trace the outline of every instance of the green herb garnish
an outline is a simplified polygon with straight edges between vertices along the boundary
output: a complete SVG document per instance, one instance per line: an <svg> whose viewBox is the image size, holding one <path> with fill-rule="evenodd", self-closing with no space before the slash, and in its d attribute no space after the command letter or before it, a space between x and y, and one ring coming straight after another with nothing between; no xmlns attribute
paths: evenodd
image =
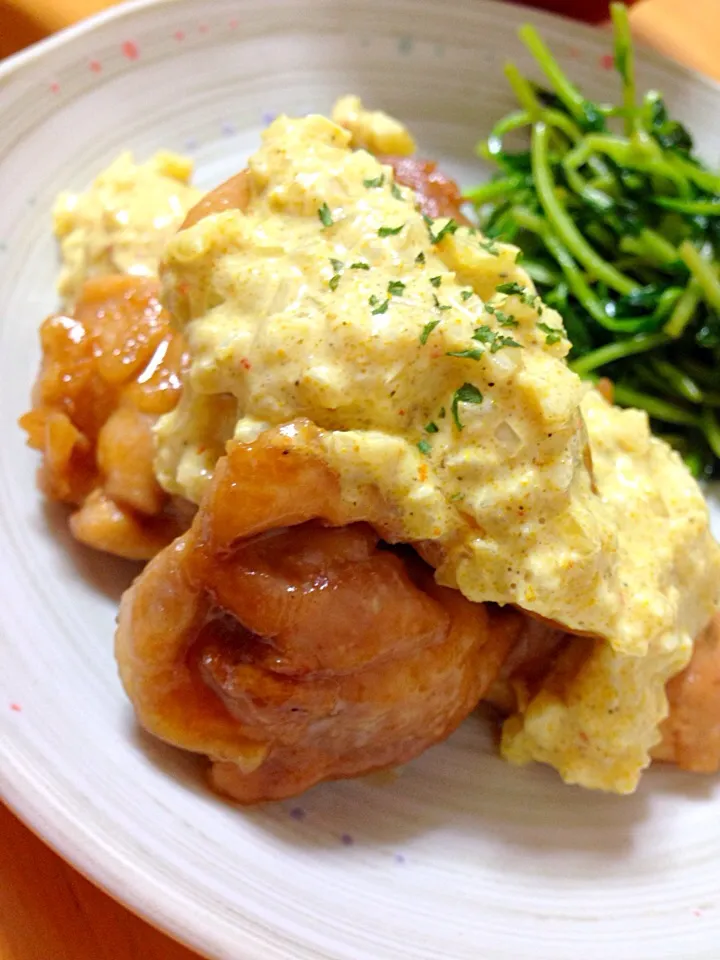
<svg viewBox="0 0 720 960"><path fill-rule="evenodd" d="M447 352L445 356L450 356L475 360L479 360L483 355L483 349L466 349L461 351L455 351Z"/></svg>
<svg viewBox="0 0 720 960"><path fill-rule="evenodd" d="M389 299L386 299L372 310L370 314L375 315L383 314L387 311L389 304Z"/></svg>
<svg viewBox="0 0 720 960"><path fill-rule="evenodd" d="M350 269L370 270L370 265L366 262L361 261L357 261L350 264Z"/></svg>
<svg viewBox="0 0 720 960"><path fill-rule="evenodd" d="M406 224L402 224L397 227L393 227L383 226L378 229L378 236L382 238L399 234L402 230Z"/></svg>
<svg viewBox="0 0 720 960"><path fill-rule="evenodd" d="M389 281L387 290L390 295L401 295L405 288L405 282L399 281Z"/></svg>
<svg viewBox="0 0 720 960"><path fill-rule="evenodd" d="M488 326L484 324L479 326L474 330L473 339L486 344L492 343L496 335L496 333Z"/></svg>
<svg viewBox="0 0 720 960"><path fill-rule="evenodd" d="M420 251L415 258L415 263L420 264L424 264L426 260L424 251Z"/></svg>
<svg viewBox="0 0 720 960"><path fill-rule="evenodd" d="M492 355L504 347L513 347L520 348L523 346L511 337L499 334L486 325L481 325L475 329L472 338L488 346Z"/></svg>
<svg viewBox="0 0 720 960"><path fill-rule="evenodd" d="M496 287L497 292L508 295L516 295L521 296L525 294L525 290L518 282L507 282L501 284Z"/></svg>
<svg viewBox="0 0 720 960"><path fill-rule="evenodd" d="M337 259L330 258L330 262L335 272L338 273L342 271L344 267L344 262Z"/></svg>
<svg viewBox="0 0 720 960"><path fill-rule="evenodd" d="M459 417L459 403L465 403L480 404L483 400L483 396L479 389L472 384L466 382L454 392L451 405L451 412L457 429L461 431L464 427Z"/></svg>
<svg viewBox="0 0 720 960"><path fill-rule="evenodd" d="M457 230L459 226L454 219L450 218L437 232L434 232L434 221L428 217L424 217L428 230L431 243L436 244L440 243L445 236L454 234Z"/></svg>
<svg viewBox="0 0 720 960"><path fill-rule="evenodd" d="M396 183L393 182L391 186L391 192L393 197L398 200L404 200L404 198Z"/></svg>
<svg viewBox="0 0 720 960"><path fill-rule="evenodd" d="M536 326L546 334L545 343L548 345L556 344L562 340L564 335L564 331L553 327L539 320Z"/></svg>
<svg viewBox="0 0 720 960"><path fill-rule="evenodd" d="M460 294L461 300L466 301L472 297L474 291L470 290L463 290Z"/></svg>
<svg viewBox="0 0 720 960"><path fill-rule="evenodd" d="M437 424L432 421L425 425L425 431L430 434L438 433L439 429Z"/></svg>
<svg viewBox="0 0 720 960"><path fill-rule="evenodd" d="M333 220L332 215L327 203L323 203L321 207L318 210L318 216L324 228L327 228L333 225Z"/></svg>
<svg viewBox="0 0 720 960"><path fill-rule="evenodd" d="M429 281L433 287L437 288L441 285L442 281L442 277L440 276L436 276L429 279L431 280Z"/></svg>
<svg viewBox="0 0 720 960"><path fill-rule="evenodd" d="M420 337L420 341L422 345L426 344L430 335L433 331L439 324L441 320L432 320L425 324L421 333Z"/></svg>
<svg viewBox="0 0 720 960"><path fill-rule="evenodd" d="M341 279L341 274L334 274L331 278L328 284L329 288L334 292L337 288Z"/></svg>
<svg viewBox="0 0 720 960"><path fill-rule="evenodd" d="M490 348L491 353L495 353L505 347L522 348L522 344L508 336L502 335L497 335Z"/></svg>
<svg viewBox="0 0 720 960"><path fill-rule="evenodd" d="M363 180L363 183L366 188L377 188L381 187L384 183L385 176L382 174L377 177Z"/></svg>

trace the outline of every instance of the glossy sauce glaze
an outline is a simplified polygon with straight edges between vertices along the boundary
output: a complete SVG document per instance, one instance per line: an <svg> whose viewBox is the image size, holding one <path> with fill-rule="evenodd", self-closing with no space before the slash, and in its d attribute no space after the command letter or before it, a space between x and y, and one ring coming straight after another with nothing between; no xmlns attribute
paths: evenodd
<svg viewBox="0 0 720 960"><path fill-rule="evenodd" d="M187 359L182 337L171 329L168 315L161 307L156 280L114 275L85 282L73 312L49 316L41 328L42 365L33 392L33 408L20 419L30 445L44 454L38 480L45 495L78 508L69 521L75 537L90 545L134 559L147 559L181 530L174 505L158 483L153 472L154 443L151 427L159 415L171 411L180 397L182 372Z"/></svg>

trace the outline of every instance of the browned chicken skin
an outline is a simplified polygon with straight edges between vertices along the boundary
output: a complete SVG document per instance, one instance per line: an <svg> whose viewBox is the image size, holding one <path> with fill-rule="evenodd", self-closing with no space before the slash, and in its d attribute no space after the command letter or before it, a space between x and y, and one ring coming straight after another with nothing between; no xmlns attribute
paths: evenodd
<svg viewBox="0 0 720 960"><path fill-rule="evenodd" d="M73 313L50 316L41 327L42 366L33 391L33 407L19 422L28 433L28 444L44 454L38 482L46 497L76 506L69 523L75 537L90 546L132 559L149 559L187 526L157 482L153 469L154 449L151 428L157 416L172 409L179 399L184 352L182 337L171 329L168 314L161 308L156 281L128 276L111 276L86 281Z"/></svg>
<svg viewBox="0 0 720 960"><path fill-rule="evenodd" d="M435 584L431 571L411 553L405 558L379 546L378 535L340 502L338 482L322 463L314 473L312 454L298 450L294 438L271 430L252 445L232 445L188 534L152 562L123 600L116 647L123 682L143 724L163 739L214 758L213 781L219 789L246 803L293 795L324 779L359 775L374 769L405 762L448 735L468 715L497 674L519 627L519 616L499 614ZM325 528L314 519L318 517L345 526Z"/></svg>
<svg viewBox="0 0 720 960"><path fill-rule="evenodd" d="M452 217L456 222L467 224L468 220L462 212L462 194L455 181L447 177L439 170L435 162L423 160L413 156L382 155L377 158L381 163L388 164L393 168L395 179L399 184L411 188L415 193L421 209L424 214L433 218L444 217Z"/></svg>
<svg viewBox="0 0 720 960"><path fill-rule="evenodd" d="M668 683L667 690L670 714L661 727L662 741L653 752L654 759L675 763L683 769L703 773L714 773L720 769L720 614L716 614L708 626L695 641L692 658L687 668Z"/></svg>

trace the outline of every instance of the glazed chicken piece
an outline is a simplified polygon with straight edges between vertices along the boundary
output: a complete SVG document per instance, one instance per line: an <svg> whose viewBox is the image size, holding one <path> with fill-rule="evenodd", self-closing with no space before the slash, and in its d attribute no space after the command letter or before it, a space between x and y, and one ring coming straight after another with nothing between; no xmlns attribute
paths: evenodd
<svg viewBox="0 0 720 960"><path fill-rule="evenodd" d="M302 423L268 432L251 444L232 444L217 469L212 487L189 532L154 559L123 598L115 647L122 679L142 726L166 741L211 757L213 786L244 804L291 796L325 779L354 776L407 761L450 734L474 707L497 674L519 628L521 618L468 602L459 592L436 586L430 569L410 551L403 555L384 546L364 519L376 508L372 497L354 509L342 504L337 479L312 452L312 427Z"/></svg>
<svg viewBox="0 0 720 960"><path fill-rule="evenodd" d="M155 280L126 276L111 276L86 281L72 315L51 315L41 327L42 366L33 390L33 408L19 420L28 435L28 444L44 454L37 481L46 497L74 506L69 525L74 536L85 544L131 559L147 559L173 539L189 522L181 505L171 502L157 482L153 470L154 449L151 428L157 416L172 409L179 399L184 353L182 337L171 329L168 314L162 309Z"/></svg>

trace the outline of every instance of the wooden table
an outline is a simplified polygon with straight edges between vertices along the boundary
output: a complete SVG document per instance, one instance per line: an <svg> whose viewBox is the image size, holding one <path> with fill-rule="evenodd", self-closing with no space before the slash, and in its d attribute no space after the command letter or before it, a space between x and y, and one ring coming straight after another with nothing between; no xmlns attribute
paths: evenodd
<svg viewBox="0 0 720 960"><path fill-rule="evenodd" d="M173 942L106 896L55 855L0 805L0 960L196 960L198 956ZM632 13L636 33L663 51L720 80L720 0L645 0ZM110 4L101 0L0 0L0 55L7 53Z"/></svg>

